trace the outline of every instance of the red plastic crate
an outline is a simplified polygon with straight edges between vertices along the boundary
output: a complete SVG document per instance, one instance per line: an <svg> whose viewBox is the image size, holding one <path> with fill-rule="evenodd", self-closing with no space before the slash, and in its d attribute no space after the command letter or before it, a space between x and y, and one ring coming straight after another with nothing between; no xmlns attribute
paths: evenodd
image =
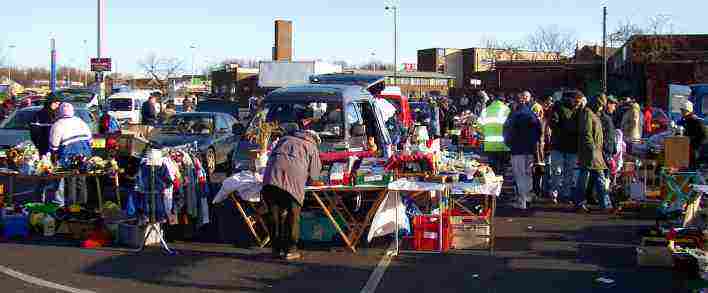
<svg viewBox="0 0 708 293"><path fill-rule="evenodd" d="M413 244L414 249L420 251L447 251L450 249L452 242L452 226L450 225L449 216L443 216L443 246L440 250L439 244L439 216L435 215L420 215L414 217L413 230L414 231Z"/></svg>

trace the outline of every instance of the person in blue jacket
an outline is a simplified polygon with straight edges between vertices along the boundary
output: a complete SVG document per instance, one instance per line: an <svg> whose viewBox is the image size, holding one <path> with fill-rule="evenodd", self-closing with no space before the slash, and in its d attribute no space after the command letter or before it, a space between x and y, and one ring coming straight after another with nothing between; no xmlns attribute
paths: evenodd
<svg viewBox="0 0 708 293"><path fill-rule="evenodd" d="M526 210L531 199L532 181L532 167L537 158L536 153L542 133L542 126L537 116L530 109L531 95L527 90L519 95L517 108L510 116L504 124L503 135L505 144L510 148L512 168L515 182L516 183L518 196L516 207L522 210Z"/></svg>

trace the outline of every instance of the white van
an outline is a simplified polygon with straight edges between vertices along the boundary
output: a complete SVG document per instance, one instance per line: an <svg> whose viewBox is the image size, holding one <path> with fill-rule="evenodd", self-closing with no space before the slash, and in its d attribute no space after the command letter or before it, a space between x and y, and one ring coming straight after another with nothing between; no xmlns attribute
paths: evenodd
<svg viewBox="0 0 708 293"><path fill-rule="evenodd" d="M139 91L120 92L110 96L107 101L109 114L114 117L120 122L122 123L126 122L130 124L137 124L141 122L141 108L144 102L148 100L152 91L146 90L137 90Z"/></svg>

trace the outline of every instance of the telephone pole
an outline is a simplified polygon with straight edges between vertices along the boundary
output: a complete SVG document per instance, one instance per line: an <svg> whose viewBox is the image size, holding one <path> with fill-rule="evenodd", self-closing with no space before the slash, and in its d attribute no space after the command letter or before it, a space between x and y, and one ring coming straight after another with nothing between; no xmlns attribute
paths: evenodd
<svg viewBox="0 0 708 293"><path fill-rule="evenodd" d="M607 7L603 5L603 49L602 53L603 63L602 71L603 69L602 86L602 90L603 94L607 94L608 83L607 72L607 63L608 59L607 52Z"/></svg>
<svg viewBox="0 0 708 293"><path fill-rule="evenodd" d="M97 0L97 58L102 58L103 48L103 36L105 27L104 26L104 16L105 4L104 0ZM97 72L96 75L97 82L99 83L98 92L98 101L99 105L103 105L105 97L105 84L103 72Z"/></svg>

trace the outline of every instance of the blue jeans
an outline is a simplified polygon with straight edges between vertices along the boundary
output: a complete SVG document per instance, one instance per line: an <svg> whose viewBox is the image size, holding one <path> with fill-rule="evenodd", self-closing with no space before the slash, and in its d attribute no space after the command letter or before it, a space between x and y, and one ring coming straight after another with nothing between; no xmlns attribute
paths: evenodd
<svg viewBox="0 0 708 293"><path fill-rule="evenodd" d="M608 186L609 188L609 180L604 170L593 170L582 168L581 167L577 183L576 192L576 198L577 206L579 207L586 204L586 192L588 184L590 184L597 194L599 199L601 208L606 209L612 208L612 203L610 200Z"/></svg>
<svg viewBox="0 0 708 293"><path fill-rule="evenodd" d="M557 151L551 151L550 165L551 165L550 175L551 179L550 182L550 193L552 197L557 199L560 198L566 200L570 200L572 197L572 189L575 185L575 170L577 162L577 154L564 153Z"/></svg>

